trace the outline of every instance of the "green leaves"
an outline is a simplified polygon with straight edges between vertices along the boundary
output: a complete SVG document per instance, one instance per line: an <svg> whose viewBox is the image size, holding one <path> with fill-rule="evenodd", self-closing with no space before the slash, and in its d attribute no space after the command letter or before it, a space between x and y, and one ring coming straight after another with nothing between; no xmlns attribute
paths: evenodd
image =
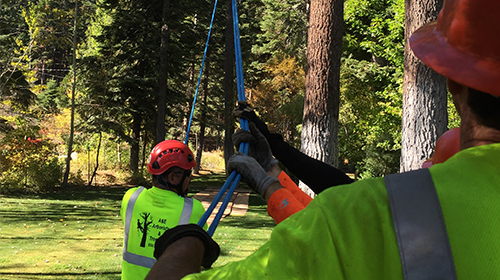
<svg viewBox="0 0 500 280"><path fill-rule="evenodd" d="M343 46L344 56L347 57L351 54L358 59L370 60L374 60L380 65L384 66L388 64L393 66L402 65L404 57L404 4L403 0L348 0L345 4L345 33Z"/></svg>

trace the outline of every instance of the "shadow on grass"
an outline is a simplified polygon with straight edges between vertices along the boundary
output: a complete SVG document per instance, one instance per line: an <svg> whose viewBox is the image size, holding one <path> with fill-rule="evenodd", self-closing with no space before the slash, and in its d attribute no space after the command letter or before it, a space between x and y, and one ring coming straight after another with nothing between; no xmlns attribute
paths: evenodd
<svg viewBox="0 0 500 280"><path fill-rule="evenodd" d="M78 221L93 222L97 223L106 222L115 219L120 219L115 216L119 214L119 208L115 209L114 207L102 208L90 206L80 206L76 209L65 204L59 204L51 203L53 204L42 205L30 204L31 207L19 210L20 209L11 210L4 206L2 210L0 210L0 217L11 222L38 223L52 222L61 224ZM60 221L61 218L64 221Z"/></svg>
<svg viewBox="0 0 500 280"><path fill-rule="evenodd" d="M103 208L80 206L78 210L63 204L52 204L44 207L39 207L23 210L12 210L0 211L0 216L4 218L8 218L14 221L39 221L49 219L59 219L65 217L71 217L69 218L63 218L67 221L84 219L83 220L100 222L101 221L108 221L110 217L119 214L119 210L113 209L104 210Z"/></svg>
<svg viewBox="0 0 500 280"><path fill-rule="evenodd" d="M33 194L3 194L2 196L6 198L18 198L27 199L31 198L53 200L90 200L103 200L107 199L112 200L120 200L121 198L128 188L123 186L119 186L99 187L92 186L88 187L84 186L71 186L67 187L60 187L56 188L52 191L47 193Z"/></svg>

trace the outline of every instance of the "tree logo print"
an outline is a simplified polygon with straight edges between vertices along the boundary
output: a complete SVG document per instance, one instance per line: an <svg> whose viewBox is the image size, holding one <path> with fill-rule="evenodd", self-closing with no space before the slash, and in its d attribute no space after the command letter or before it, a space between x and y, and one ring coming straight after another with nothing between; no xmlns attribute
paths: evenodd
<svg viewBox="0 0 500 280"><path fill-rule="evenodd" d="M150 213L149 213L144 212L140 215L143 220L141 224L141 219L137 219L138 226L137 224L138 229L142 232L142 237L140 245L141 247L145 247L147 238L148 227L152 222L152 218L149 222L148 219L150 217Z"/></svg>

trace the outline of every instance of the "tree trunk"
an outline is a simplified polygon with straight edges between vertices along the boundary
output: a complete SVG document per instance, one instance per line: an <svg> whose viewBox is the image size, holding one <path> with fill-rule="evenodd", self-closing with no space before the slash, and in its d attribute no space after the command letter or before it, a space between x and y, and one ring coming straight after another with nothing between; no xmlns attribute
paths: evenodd
<svg viewBox="0 0 500 280"><path fill-rule="evenodd" d="M144 133L143 138L142 149L142 153L141 170L145 169L144 168L145 163L146 165L146 147L148 139L148 134L146 133Z"/></svg>
<svg viewBox="0 0 500 280"><path fill-rule="evenodd" d="M89 187L92 185L92 181L93 181L97 174L97 172L99 165L99 156L102 139L102 132L100 132L99 135L99 140L96 155L95 167L91 178L89 181L87 186Z"/></svg>
<svg viewBox="0 0 500 280"><path fill-rule="evenodd" d="M206 128L207 116L207 109L208 103L207 105L208 87L208 77L210 77L209 73L210 71L209 63L207 60L206 65L206 73L203 85L201 108L200 125L200 129L197 143L196 158L197 165L194 169L194 174L198 174L201 167L201 161L204 145L205 132Z"/></svg>
<svg viewBox="0 0 500 280"><path fill-rule="evenodd" d="M226 37L225 44L225 59L224 92L225 105L224 110L224 123L225 127L224 142L224 157L226 166L229 159L234 153L233 143L231 138L234 131L234 119L232 116L232 111L235 106L233 88L234 90L234 43L232 7L231 0L227 0L226 3L227 7L226 12L226 28L225 33Z"/></svg>
<svg viewBox="0 0 500 280"><path fill-rule="evenodd" d="M122 166L121 157L121 147L120 143L116 143L117 158L118 168L122 169L121 168Z"/></svg>
<svg viewBox="0 0 500 280"><path fill-rule="evenodd" d="M140 113L134 113L133 115L132 126L132 140L130 148L130 160L129 167L131 172L135 173L138 171L139 157L139 147L140 135L142 119Z"/></svg>
<svg viewBox="0 0 500 280"><path fill-rule="evenodd" d="M333 165L338 166L338 132L340 77L340 63L342 39L343 9L343 0L311 0L307 50L306 87L305 93L303 123L301 137L301 148L303 152L312 157ZM311 196L313 192L301 182L300 187Z"/></svg>
<svg viewBox="0 0 500 280"><path fill-rule="evenodd" d="M416 58L410 48L408 40L413 31L425 24L437 19L437 15L442 6L442 0L427 0L415 1L405 0L405 51L403 93L402 139L400 171L403 172L421 168L422 163L432 156L437 140L447 129L447 96L446 79L426 66Z"/></svg>
<svg viewBox="0 0 500 280"><path fill-rule="evenodd" d="M167 81L168 77L167 70L168 43L170 32L167 22L168 13L170 8L170 0L164 0L163 5L162 21L161 32L160 55L160 60L158 82L159 87L157 111L155 144L159 143L165 139L165 125L166 105L167 85Z"/></svg>
<svg viewBox="0 0 500 280"><path fill-rule="evenodd" d="M70 131L69 139L68 144L68 150L66 162L66 167L63 179L62 185L67 187L70 171L70 166L72 150L73 141L74 133L74 123L75 105L76 83L76 50L77 44L76 39L77 33L76 35L77 29L78 1L75 1L75 16L74 20L73 43L73 83L72 87L71 108Z"/></svg>

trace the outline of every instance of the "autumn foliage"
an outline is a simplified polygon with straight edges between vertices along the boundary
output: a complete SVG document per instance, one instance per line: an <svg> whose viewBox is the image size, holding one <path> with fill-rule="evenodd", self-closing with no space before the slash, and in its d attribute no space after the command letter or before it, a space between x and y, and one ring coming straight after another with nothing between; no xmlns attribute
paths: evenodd
<svg viewBox="0 0 500 280"><path fill-rule="evenodd" d="M55 149L55 145L41 135L37 126L31 124L25 119L17 117L10 121L12 126L16 128L7 133L0 141L0 155L2 175L0 177L1 188L2 192L15 190L42 191L47 188L51 188L59 184L61 177L61 167L58 162L58 158Z"/></svg>

